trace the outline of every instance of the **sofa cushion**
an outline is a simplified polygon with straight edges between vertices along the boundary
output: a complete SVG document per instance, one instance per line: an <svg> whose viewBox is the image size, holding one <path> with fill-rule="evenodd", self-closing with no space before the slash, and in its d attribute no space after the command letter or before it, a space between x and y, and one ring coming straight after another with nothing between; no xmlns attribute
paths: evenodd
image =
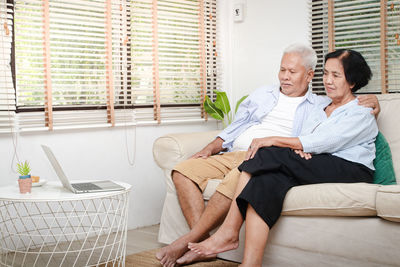
<svg viewBox="0 0 400 267"><path fill-rule="evenodd" d="M376 207L375 202L376 196L376 192L380 185L361 183L326 183L324 184L318 184L298 186L291 188L287 194L284 202L282 215L330 216L376 216Z"/></svg>
<svg viewBox="0 0 400 267"><path fill-rule="evenodd" d="M385 137L390 145L392 155L395 174L396 174L397 184L400 184L400 125L399 121L398 114L400 114L400 94L382 94L377 96L381 107L381 111L379 115L377 120L379 129Z"/></svg>
<svg viewBox="0 0 400 267"><path fill-rule="evenodd" d="M400 185L390 185L388 186L382 186L378 189L376 199L376 207L378 216L390 221L400 222Z"/></svg>
<svg viewBox="0 0 400 267"><path fill-rule="evenodd" d="M375 168L374 179L374 183L376 184L389 185L396 184L396 179L393 166L392 157L389 145L381 132L379 132L376 138L375 144L376 148L376 156L373 163Z"/></svg>
<svg viewBox="0 0 400 267"><path fill-rule="evenodd" d="M361 183L327 183L323 184L315 184L292 187L287 194L283 206L282 215L322 216L376 216L376 192L380 186L375 184ZM204 200L209 200L221 180L210 180L203 194Z"/></svg>
<svg viewBox="0 0 400 267"><path fill-rule="evenodd" d="M217 187L221 181L222 180L216 179L210 179L208 182L206 187L203 193L203 199L207 201L210 200L210 199L215 192Z"/></svg>

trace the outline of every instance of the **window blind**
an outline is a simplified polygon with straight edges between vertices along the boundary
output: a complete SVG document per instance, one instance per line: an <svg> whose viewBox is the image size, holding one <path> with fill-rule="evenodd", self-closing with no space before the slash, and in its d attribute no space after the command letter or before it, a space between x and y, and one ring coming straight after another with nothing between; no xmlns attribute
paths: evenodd
<svg viewBox="0 0 400 267"><path fill-rule="evenodd" d="M311 34L312 44L318 55L319 59L318 69L312 84L313 90L318 93L324 92L322 81L322 66L323 56L329 51L336 49L353 49L360 52L365 58L371 68L373 74L373 78L367 86L359 91L365 93L373 93L400 92L399 75L400 75L399 62L400 42L398 36L400 32L400 3L396 1L377 0L373 1L349 0L319 0L315 1L311 1ZM332 25L331 29L328 25Z"/></svg>
<svg viewBox="0 0 400 267"><path fill-rule="evenodd" d="M12 46L13 22L12 18L13 14L12 3L9 3L5 0L0 0L0 39L1 37L0 46L0 118L0 132L11 132L13 129L15 121L15 95L12 77L11 62Z"/></svg>
<svg viewBox="0 0 400 267"><path fill-rule="evenodd" d="M386 33L386 58L384 62L386 65L387 92L391 93L396 92L400 92L400 40L399 36L400 32L400 1L388 1L387 4L388 8L386 14L387 14L386 19L387 28Z"/></svg>
<svg viewBox="0 0 400 267"><path fill-rule="evenodd" d="M203 102L206 93L211 96L218 85L217 42L217 7L216 1L188 1L160 0L156 1L148 0L134 0L132 6L130 31L131 33L131 54L132 60L131 79L132 94L123 100L139 107L154 106L154 119L159 121L171 117L170 111L176 106L174 118L198 118L201 114L204 118Z"/></svg>
<svg viewBox="0 0 400 267"><path fill-rule="evenodd" d="M328 1L319 0L321 1L310 1L311 17L311 43L314 50L316 51L318 58L317 64L313 80L312 81L312 88L315 93L324 93L324 86L322 81L323 71L323 56L327 53L329 49L328 32Z"/></svg>
<svg viewBox="0 0 400 267"><path fill-rule="evenodd" d="M204 116L202 105L205 94L212 96L218 84L217 23L216 0L186 0L182 1L150 0L131 1L91 0L70 1L62 0L15 0L15 47L17 107L19 125L22 130L109 126L124 123L158 122L181 120L197 120Z"/></svg>
<svg viewBox="0 0 400 267"><path fill-rule="evenodd" d="M127 8L121 1L49 1L31 0L29 1L15 1L15 31L17 98L20 126L24 129L46 127L51 129L55 126L65 127L69 125L73 128L77 125L92 127L106 124L115 125L114 104L114 86L121 87L123 77L121 53L121 38L124 33L120 25ZM99 111L74 111L84 109L88 110L97 108L105 109L106 113ZM62 115L53 113L53 108L55 112L62 111ZM23 112L39 110L36 112Z"/></svg>

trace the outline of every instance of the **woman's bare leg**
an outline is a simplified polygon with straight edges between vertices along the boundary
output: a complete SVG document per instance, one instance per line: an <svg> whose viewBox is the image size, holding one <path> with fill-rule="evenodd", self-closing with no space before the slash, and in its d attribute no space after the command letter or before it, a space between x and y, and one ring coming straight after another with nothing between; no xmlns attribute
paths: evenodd
<svg viewBox="0 0 400 267"><path fill-rule="evenodd" d="M238 245L240 227L241 227L243 223L243 219L235 200L249 181L251 177L250 173L242 172L237 185L235 194L228 213L223 223L216 233L209 238L199 243L189 243L188 246L191 250L201 255L210 255L220 253L229 250L236 249Z"/></svg>
<svg viewBox="0 0 400 267"><path fill-rule="evenodd" d="M248 206L246 214L245 237L245 244L243 261L240 266L246 267L249 266L253 267L262 266L262 262L265 248L269 232L269 226L265 222L256 212L251 205Z"/></svg>

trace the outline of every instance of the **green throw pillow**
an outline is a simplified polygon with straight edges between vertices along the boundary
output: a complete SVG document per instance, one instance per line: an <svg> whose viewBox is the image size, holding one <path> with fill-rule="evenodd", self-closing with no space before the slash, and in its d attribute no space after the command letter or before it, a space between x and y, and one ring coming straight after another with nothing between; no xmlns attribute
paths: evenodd
<svg viewBox="0 0 400 267"><path fill-rule="evenodd" d="M376 138L375 144L376 148L376 156L373 162L375 168L374 179L374 184L391 185L396 183L396 179L393 166L392 157L389 145L384 136L379 132Z"/></svg>

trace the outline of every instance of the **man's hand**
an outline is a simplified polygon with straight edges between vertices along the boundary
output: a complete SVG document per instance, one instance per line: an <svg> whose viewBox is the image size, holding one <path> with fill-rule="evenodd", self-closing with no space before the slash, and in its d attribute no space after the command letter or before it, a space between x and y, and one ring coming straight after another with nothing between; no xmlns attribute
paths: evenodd
<svg viewBox="0 0 400 267"><path fill-rule="evenodd" d="M255 155L259 148L264 147L269 147L273 145L273 137L266 137L264 138L257 138L253 139L248 149L248 151L246 155L245 160L248 160L254 158Z"/></svg>
<svg viewBox="0 0 400 267"><path fill-rule="evenodd" d="M191 158L195 159L197 158L201 158L205 159L212 155L212 151L207 145L206 147L202 149L202 150L191 156Z"/></svg>
<svg viewBox="0 0 400 267"><path fill-rule="evenodd" d="M302 150L298 150L296 149L293 151L301 157L307 160L311 159L312 157L311 153L307 153Z"/></svg>
<svg viewBox="0 0 400 267"><path fill-rule="evenodd" d="M371 114L375 115L375 117L377 117L380 111L380 107L379 102L376 96L377 95L360 95L358 96L357 96L359 103L359 104L363 106L372 108Z"/></svg>
<svg viewBox="0 0 400 267"><path fill-rule="evenodd" d="M197 158L201 158L205 159L212 155L216 154L223 150L223 149L222 145L224 141L222 138L218 137L215 139L200 151L190 157L195 159Z"/></svg>

